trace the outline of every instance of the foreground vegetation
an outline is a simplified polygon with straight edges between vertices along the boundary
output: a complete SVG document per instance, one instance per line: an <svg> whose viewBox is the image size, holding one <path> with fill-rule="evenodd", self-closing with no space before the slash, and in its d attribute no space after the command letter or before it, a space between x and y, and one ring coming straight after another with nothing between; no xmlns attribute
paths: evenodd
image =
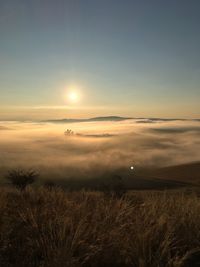
<svg viewBox="0 0 200 267"><path fill-rule="evenodd" d="M8 188L0 188L0 266L5 267L17 266L24 267L74 267L83 266L87 267L106 266L124 267L128 266L139 267L149 267L168 266L172 267L189 266L193 267L200 266L200 199L196 193L166 192L134 192L128 193L121 198L97 192L65 192L57 188L41 188L35 189L28 188L24 191Z"/></svg>

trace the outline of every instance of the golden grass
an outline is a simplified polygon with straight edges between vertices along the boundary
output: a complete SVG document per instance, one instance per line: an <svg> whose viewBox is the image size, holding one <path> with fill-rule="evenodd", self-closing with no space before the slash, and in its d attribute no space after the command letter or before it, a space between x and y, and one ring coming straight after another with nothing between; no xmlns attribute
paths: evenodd
<svg viewBox="0 0 200 267"><path fill-rule="evenodd" d="M196 194L185 194L178 192L165 192L161 193L147 192L130 193L122 198L109 197L97 192L65 192L59 189L53 189L49 190L44 188L34 189L29 188L23 192L2 188L0 192L0 266L5 267L17 266L24 267L76 267L80 266L91 267L131 266L136 267L165 267L197 266L200 244L200 200Z"/></svg>

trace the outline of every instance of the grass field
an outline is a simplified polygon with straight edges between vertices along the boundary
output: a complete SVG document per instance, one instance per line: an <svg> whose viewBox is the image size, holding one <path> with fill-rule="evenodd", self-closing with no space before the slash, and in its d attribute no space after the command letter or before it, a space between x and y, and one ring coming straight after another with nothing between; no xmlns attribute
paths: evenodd
<svg viewBox="0 0 200 267"><path fill-rule="evenodd" d="M119 198L99 192L87 191L65 192L58 188L29 188L21 192L10 187L1 187L0 192L0 257L1 267L54 267L83 266L88 267L111 266L156 267L160 266L175 267L188 266L192 267L200 266L200 199L197 193L185 189L159 192L151 191L130 192Z"/></svg>

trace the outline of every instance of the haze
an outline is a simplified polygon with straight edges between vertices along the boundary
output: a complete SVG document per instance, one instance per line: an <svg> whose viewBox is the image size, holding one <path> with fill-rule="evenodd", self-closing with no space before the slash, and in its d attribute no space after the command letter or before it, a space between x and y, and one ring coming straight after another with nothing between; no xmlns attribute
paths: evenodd
<svg viewBox="0 0 200 267"><path fill-rule="evenodd" d="M117 122L87 122L66 124L50 123L32 123L10 122L1 122L0 127L0 152L1 150L0 172L5 174L10 169L15 167L28 168L34 168L38 169L43 177L51 178L49 177L66 179L71 177L78 178L101 176L103 173L112 171L118 173L119 168L129 172L131 166L135 166L136 170L142 167L161 167L198 161L200 157L200 144L199 140L200 128L200 121L159 121L135 120L131 119ZM63 135L67 129L71 129L75 135Z"/></svg>

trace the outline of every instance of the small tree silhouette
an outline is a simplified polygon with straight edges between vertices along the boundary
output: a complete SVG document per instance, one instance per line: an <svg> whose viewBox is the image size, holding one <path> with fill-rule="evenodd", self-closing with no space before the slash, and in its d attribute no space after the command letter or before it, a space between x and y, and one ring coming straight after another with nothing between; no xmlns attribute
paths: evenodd
<svg viewBox="0 0 200 267"><path fill-rule="evenodd" d="M39 176L37 172L33 170L25 170L19 169L16 169L9 171L6 178L12 183L12 185L21 190L24 190L27 186L28 185L33 184L38 176Z"/></svg>
<svg viewBox="0 0 200 267"><path fill-rule="evenodd" d="M64 132L65 136L73 136L74 134L74 132L70 129L68 129Z"/></svg>

